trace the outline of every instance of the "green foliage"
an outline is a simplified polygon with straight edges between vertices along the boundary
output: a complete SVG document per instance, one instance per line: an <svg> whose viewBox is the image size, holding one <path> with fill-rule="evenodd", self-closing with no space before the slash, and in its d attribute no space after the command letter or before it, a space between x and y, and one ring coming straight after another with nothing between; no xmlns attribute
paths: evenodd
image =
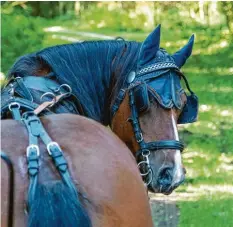
<svg viewBox="0 0 233 227"><path fill-rule="evenodd" d="M2 49L1 51L2 55L1 66L1 71L5 73L19 56L36 51L42 48L43 38L44 40L44 34L41 27L40 23L41 23L39 19L31 18L24 15L10 14L2 14L2 21L5 23L2 23Z"/></svg>
<svg viewBox="0 0 233 227"><path fill-rule="evenodd" d="M131 16L130 12L126 11L122 9L114 9L110 10L106 7L93 7L83 12L81 18L81 22L83 23L87 23L89 29L109 29L109 28L113 31L138 31L143 30L143 26L142 25L146 22L146 18L145 15L141 14Z"/></svg>

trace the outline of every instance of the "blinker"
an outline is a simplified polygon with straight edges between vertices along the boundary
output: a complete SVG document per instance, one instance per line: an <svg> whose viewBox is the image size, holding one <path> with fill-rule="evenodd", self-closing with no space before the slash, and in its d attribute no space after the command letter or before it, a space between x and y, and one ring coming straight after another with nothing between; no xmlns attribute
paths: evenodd
<svg viewBox="0 0 233 227"><path fill-rule="evenodd" d="M127 79L127 83L129 83L129 84L133 82L136 76L136 75L135 71L131 71L128 76Z"/></svg>
<svg viewBox="0 0 233 227"><path fill-rule="evenodd" d="M135 86L133 90L134 92L135 103L138 111L141 112L145 112L149 110L150 106L149 93L148 95L147 85L146 83L142 83L142 84Z"/></svg>

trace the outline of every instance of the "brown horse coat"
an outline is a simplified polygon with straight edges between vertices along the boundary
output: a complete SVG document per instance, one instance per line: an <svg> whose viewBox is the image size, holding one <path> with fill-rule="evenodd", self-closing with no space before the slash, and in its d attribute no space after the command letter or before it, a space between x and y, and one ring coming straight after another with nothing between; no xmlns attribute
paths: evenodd
<svg viewBox="0 0 233 227"><path fill-rule="evenodd" d="M57 141L63 150L66 158L69 164L69 169L79 191L82 195L87 197L87 199L80 197L91 219L92 225L96 227L132 227L148 227L153 226L147 194L145 189L134 158L130 151L111 131L92 120L80 116L67 114L61 114L59 115L51 115L42 119L43 124L54 141ZM28 184L27 164L25 155L28 144L28 134L24 125L20 122L12 120L2 120L2 150L10 157L13 162L15 170L15 218L14 216L15 226L26 226L27 220L27 215L25 212L25 207ZM58 173L50 159L44 145L40 144L41 158L41 162L39 176L39 182L51 181L60 179ZM8 176L8 172L5 164L1 164L1 197L2 201L1 206L1 226L7 226L7 196L8 190L7 186Z"/></svg>

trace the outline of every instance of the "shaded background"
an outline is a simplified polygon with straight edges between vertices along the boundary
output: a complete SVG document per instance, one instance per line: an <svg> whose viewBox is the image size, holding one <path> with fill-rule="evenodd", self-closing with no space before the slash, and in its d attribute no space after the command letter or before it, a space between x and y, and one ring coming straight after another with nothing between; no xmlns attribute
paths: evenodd
<svg viewBox="0 0 233 227"><path fill-rule="evenodd" d="M155 221L158 226L203 226L208 227L233 226L233 93L233 2L95 2L1 2L2 27L1 72L1 82L4 83L4 76L17 57L52 45L90 40L113 39L118 36L122 37L127 40L133 40L142 41L156 25L161 24L162 28L161 46L172 53L186 43L191 34L195 33L196 39L193 54L183 69L189 81L192 88L200 98L200 107L199 122L179 127L180 137L188 147L183 155L185 165L187 169L187 178L186 183L169 196L156 195L151 197L151 203Z"/></svg>

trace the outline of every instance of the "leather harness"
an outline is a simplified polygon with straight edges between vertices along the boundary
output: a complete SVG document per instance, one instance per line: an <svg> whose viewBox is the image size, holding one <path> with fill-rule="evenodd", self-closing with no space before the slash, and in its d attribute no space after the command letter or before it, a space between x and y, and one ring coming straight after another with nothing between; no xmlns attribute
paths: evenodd
<svg viewBox="0 0 233 227"><path fill-rule="evenodd" d="M61 102L69 102L72 95L71 88L67 84L59 85L57 83L46 78L36 78L37 82L37 86L33 85L38 90L39 90L45 93L41 97L45 99L40 105L33 102L33 97L32 93L25 84L29 83L27 79L32 80L32 78L27 77L23 78L16 78L10 81L6 87L2 90L2 97L3 97L1 110L2 116L7 115L7 112L11 112L13 119L20 121L26 126L29 137L29 144L26 150L26 154L28 167L29 180L28 197L28 205L36 198L36 188L38 183L39 163L39 159L40 153L38 140L41 139L44 144L46 145L48 153L51 157L64 183L70 188L73 193L77 194L77 190L69 173L68 164L60 147L57 142L53 141L46 131L38 115L46 115L52 113L51 108L56 105L61 105ZM56 95L45 88L45 83L49 88L49 85L56 85L56 90L58 94ZM78 113L84 114L80 104ZM67 103L63 103L67 109ZM44 81L44 84L40 84L41 81ZM68 88L68 92L63 88ZM75 103L80 103L77 99ZM20 112L24 112L22 116Z"/></svg>

